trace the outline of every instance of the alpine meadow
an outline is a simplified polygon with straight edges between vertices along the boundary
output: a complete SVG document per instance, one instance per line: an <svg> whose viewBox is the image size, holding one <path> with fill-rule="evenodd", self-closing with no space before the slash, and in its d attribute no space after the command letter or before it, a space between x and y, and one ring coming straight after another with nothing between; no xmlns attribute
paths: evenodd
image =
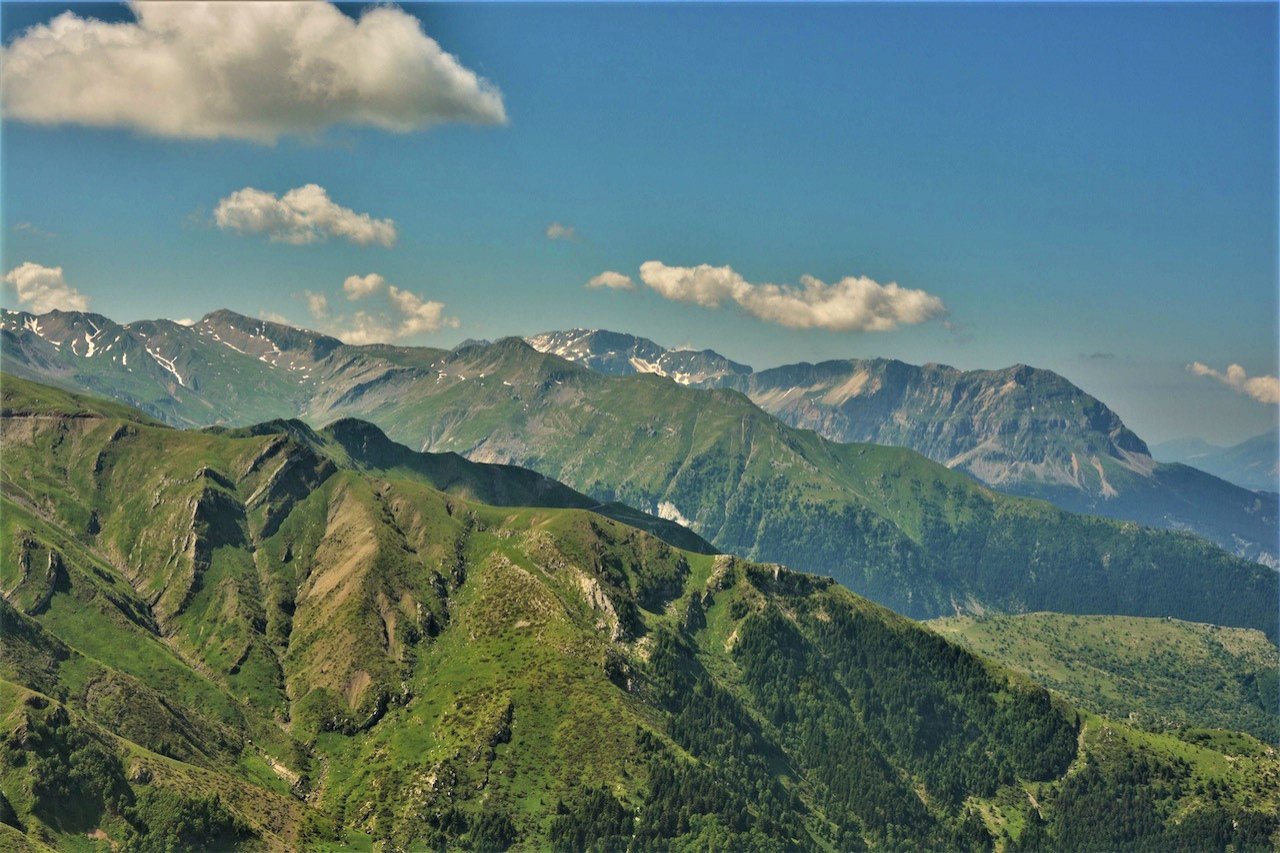
<svg viewBox="0 0 1280 853"><path fill-rule="evenodd" d="M939 851L1280 851L1280 224L1278 7L1274 4L449 3L292 1L0 3L0 849L20 851Z"/></svg>

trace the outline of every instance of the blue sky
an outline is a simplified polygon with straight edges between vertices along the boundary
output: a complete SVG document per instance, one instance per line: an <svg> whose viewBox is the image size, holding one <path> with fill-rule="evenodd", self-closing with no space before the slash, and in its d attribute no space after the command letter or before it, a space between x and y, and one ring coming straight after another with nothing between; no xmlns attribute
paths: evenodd
<svg viewBox="0 0 1280 853"><path fill-rule="evenodd" d="M748 6L408 5L429 37L500 91L507 124L448 123L409 133L342 124L317 135L284 134L273 144L227 138L192 140L67 121L39 126L7 113L3 124L2 261L6 271L26 262L54 268L100 312L119 320L195 317L219 307L277 315L313 327L304 292L325 294L334 314L360 309L342 295L345 278L370 273L443 308L458 324L403 340L430 345L580 326L631 331L670 345L710 347L758 367L823 358L882 356L984 368L1023 362L1057 370L1100 397L1151 442L1192 434L1227 443L1273 426L1277 408L1185 367L1196 360L1220 371L1236 362L1252 377L1277 374L1277 18L1275 5L900 5ZM724 298L717 309L661 296L638 272L654 259L672 267L729 266L747 282L794 285L806 274L828 283L859 276L936 296L946 308L878 332L787 327ZM247 186L278 195L314 182L342 207L395 222L395 246L359 245L339 237L298 246L216 226L218 201ZM2 28L6 46L68 6L4 4ZM607 269L632 277L633 290L585 289L583 283ZM126 7L73 7L82 16L132 22ZM553 221L574 228L574 239L547 239Z"/></svg>

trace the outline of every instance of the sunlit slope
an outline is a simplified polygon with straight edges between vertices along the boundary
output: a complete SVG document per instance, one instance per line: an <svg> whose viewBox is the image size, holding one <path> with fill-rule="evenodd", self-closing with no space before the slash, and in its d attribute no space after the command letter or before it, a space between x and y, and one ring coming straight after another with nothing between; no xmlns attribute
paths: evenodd
<svg viewBox="0 0 1280 853"><path fill-rule="evenodd" d="M577 330L542 334L528 339L532 346L608 375L660 374L684 385L738 389L783 422L841 442L864 442L907 447L1009 494L1044 498L1069 511L1101 515L1167 529L1192 531L1236 555L1277 567L1277 502L1274 495L1260 495L1239 486L1225 472L1245 470L1228 463L1215 469L1207 457L1173 459L1197 466L1162 464L1153 459L1145 443L1109 407L1055 372L1020 364L996 370L962 370L935 363L915 365L892 359L847 359L791 364L756 372L710 351L668 350L647 339L605 331ZM1242 481L1275 493L1275 435L1262 462L1248 444L1237 454L1271 477L1245 476ZM1265 438L1252 447L1268 449Z"/></svg>
<svg viewBox="0 0 1280 853"><path fill-rule="evenodd" d="M1066 513L1042 502L1006 497L909 450L861 444L839 444L782 424L735 391L691 389L655 375L604 377L512 339L458 350L439 362L431 376L390 370L336 407L309 414L315 420L354 415L369 419L409 446L456 451L473 459L527 465L602 500L615 500L686 522L723 551L828 573L853 589L910 616L927 617L959 612L1047 610L1161 616L1257 628L1275 634L1276 575L1266 568L1230 556L1195 537Z"/></svg>
<svg viewBox="0 0 1280 853"><path fill-rule="evenodd" d="M192 327L161 323L114 327L98 316L59 311L36 318L16 311L4 314L4 364L75 387L91 387L128 401L146 401L147 410L173 424L244 423L268 417L302 417L315 427L346 416L371 420L410 448L458 452L476 461L526 464L606 504L616 500L691 526L717 548L746 556L807 566L904 613L922 618L964 612L1040 610L1163 616L1276 631L1265 603L1276 597L1276 578L1186 537L1158 536L1129 524L1099 524L1026 501L1011 501L911 452L825 441L806 431L786 427L735 391L698 391L655 375L604 376L512 339L452 351L384 346L350 347L328 337L223 311L209 315ZM1002 386L978 383L971 403L983 402L987 426L1026 444L1014 456L1050 452L1055 470L1104 479L1119 493L1088 509L1109 511L1154 488L1183 508L1214 507L1194 515L1229 539L1241 511L1265 530L1274 528L1274 502L1181 466L1164 466L1138 477L1139 443L1105 408L1058 378L1025 369L1011 371ZM1099 464L1071 465L1067 445L1049 447L1048 424L1088 422ZM1183 509L1134 516L1155 526L1182 526ZM141 347L143 361L113 351L116 335ZM948 420L937 440L962 434L962 418ZM1023 424L1022 403L1035 406L1034 429ZM918 416L920 430L938 413L926 408ZM149 377L146 394L131 389L140 376ZM1014 393L994 393L1012 382Z"/></svg>
<svg viewBox="0 0 1280 853"><path fill-rule="evenodd" d="M1105 738L1079 751L1077 714L1047 693L825 579L727 557L685 551L598 513L578 508L491 506L433 488L420 473L358 465L287 423L231 433L177 431L119 417L117 410L6 379L2 453L3 708L0 820L7 838L76 849L91 832L107 843L160 836L191 845L193 827L224 846L262 842L280 849L389 841L403 847L605 846L853 849L896 844L956 848L1023 831L1033 789L1047 818L1081 800L1062 777L1072 767L1138 766ZM1275 803L1255 791L1270 764L1262 754L1224 782L1225 800L1128 781L1158 815L1143 837L1154 844L1185 837L1177 816L1191 811L1238 824L1241 840L1264 838Z"/></svg>
<svg viewBox="0 0 1280 853"><path fill-rule="evenodd" d="M1280 743L1280 682L1280 651L1259 631L1163 619L1035 613L1016 616L963 617L934 620L929 626L981 655L1024 673L1090 711L1156 728L1212 727L1245 731L1272 743Z"/></svg>

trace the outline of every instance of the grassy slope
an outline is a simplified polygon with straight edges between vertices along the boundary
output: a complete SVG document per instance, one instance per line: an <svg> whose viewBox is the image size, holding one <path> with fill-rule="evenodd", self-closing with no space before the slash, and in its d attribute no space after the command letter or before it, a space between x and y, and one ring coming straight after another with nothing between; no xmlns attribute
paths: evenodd
<svg viewBox="0 0 1280 853"><path fill-rule="evenodd" d="M450 352L388 347L319 347L306 333L227 315L241 326L235 346L253 352L267 344L262 329L290 350L252 356L223 345L203 323L195 330L159 323L137 329L180 362L198 388L182 388L143 351L146 380L169 409L146 403L160 416L179 423L233 422L303 412L315 424L345 415L369 418L409 447L456 451L477 460L521 463L555 477L604 503L615 500L676 519L690 519L696 530L722 550L820 570L898 611L922 618L965 612L1046 610L1160 616L1259 628L1276 637L1277 627L1270 603L1279 593L1276 574L1225 556L1187 535L1160 536L1125 523L1101 524L1059 512L1032 501L1011 501L913 454L865 445L838 445L781 425L734 391L696 392L655 376L604 377L511 340ZM110 370L109 361L76 358L21 330L31 348L78 369ZM94 387L138 401L139 395L111 382L143 381L118 365ZM1248 509L1258 518L1272 512L1262 502ZM1171 518L1159 513L1148 521L1165 526ZM276 369L273 358L301 359Z"/></svg>
<svg viewBox="0 0 1280 853"><path fill-rule="evenodd" d="M1231 557L1193 537L1071 515L1042 502L1005 497L906 449L840 444L782 425L737 392L693 390L653 375L608 378L508 339L492 346L463 348L444 359L429 379L398 371L374 382L336 408L310 413L317 420L346 414L366 417L409 446L455 451L479 460L513 462L538 469L602 500L616 499L652 511L678 513L722 550L827 572L853 589L912 616L927 617L961 612L1046 610L1162 615L1275 631L1276 573Z"/></svg>
<svg viewBox="0 0 1280 853"><path fill-rule="evenodd" d="M964 617L936 620L929 626L976 652L1030 676L1087 709L1115 719L1135 721L1146 727L1184 727L1207 726L1245 731L1270 742L1280 742L1280 726L1276 706L1280 651L1259 632L1164 619L1036 613L1016 616Z"/></svg>
<svg viewBox="0 0 1280 853"><path fill-rule="evenodd" d="M121 421L108 417L4 418L3 589L8 604L5 646L0 789L32 839L76 849L91 829L127 838L126 813L109 804L67 823L39 806L33 788L58 762L26 734L57 723L54 742L85 743L99 776L141 804L158 789L189 798L217 789L229 811L272 845L456 839L475 845L510 832L538 845L592 811L583 805L602 787L623 810L641 810L636 832L700 845L850 847L863 842L955 844L970 812L981 812L992 830L1016 830L1030 784L1049 805L1074 746L1073 715L1033 686L977 661L916 626L822 579L678 549L614 521L576 509L492 507L442 493L417 479L334 468L279 432L238 436L182 432ZM1250 788L1273 767L1259 754L1256 767L1223 782L1234 808L1273 814L1274 801ZM1091 766L1114 755L1110 742L1099 741L1075 760ZM1170 814L1190 805L1182 793L1159 800ZM28 412L46 391L27 387ZM95 403L76 399L76 411L91 414Z"/></svg>
<svg viewBox="0 0 1280 853"><path fill-rule="evenodd" d="M621 503L602 503L527 468L473 462L455 453L420 453L392 441L376 427L364 421L345 419L330 424L317 434L297 420L287 425L300 440L310 443L320 452L344 466L395 478L420 480L435 489L469 500L496 506L536 506L586 509L648 531L679 547L703 553L714 553L715 549L695 533L671 521L638 511ZM232 435L264 429L260 427L226 433Z"/></svg>

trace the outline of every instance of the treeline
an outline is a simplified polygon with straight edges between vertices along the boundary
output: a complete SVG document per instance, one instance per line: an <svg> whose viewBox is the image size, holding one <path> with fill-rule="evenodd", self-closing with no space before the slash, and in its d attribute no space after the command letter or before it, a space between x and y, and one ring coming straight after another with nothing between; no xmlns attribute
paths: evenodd
<svg viewBox="0 0 1280 853"><path fill-rule="evenodd" d="M552 844L557 850L660 851L682 846L778 851L815 846L806 827L807 809L795 791L795 780L781 778L787 758L762 730L738 699L714 682L684 640L669 630L657 631L650 660L649 689L668 716L667 735L695 760L678 757L664 738L642 729L636 739L647 758L647 781L641 802L629 807L610 792L598 787L587 788L559 805L549 833Z"/></svg>
<svg viewBox="0 0 1280 853"><path fill-rule="evenodd" d="M1187 782L1188 771L1177 763L1163 764L1135 754L1133 764L1103 768L1092 764L1065 780L1059 793L1051 801L1048 820L1033 812L1014 849L1018 851L1099 851L1122 850L1144 853L1227 851L1273 851L1271 836L1280 829L1280 816L1242 810L1219 803L1201 807L1174 821L1167 816L1170 801Z"/></svg>
<svg viewBox="0 0 1280 853"><path fill-rule="evenodd" d="M839 822L862 825L882 843L926 839L934 846L967 846L982 839L960 808L966 796L988 796L1019 779L1050 779L1060 774L1075 755L1077 721L1055 708L1042 688L1014 688L997 681L980 662L934 636L841 606L825 606L820 597L797 598L792 619L771 605L741 621L733 652L756 704L779 731L790 753L822 781L824 811ZM945 819L931 812L896 768L905 769L924 783L930 800L944 807Z"/></svg>
<svg viewBox="0 0 1280 853"><path fill-rule="evenodd" d="M667 735L695 760L678 759L660 737L644 731L638 739L650 756L643 799L629 806L605 788L588 788L558 807L551 829L551 843L563 850L661 850L687 842L730 849L779 850L829 845L846 850L863 849L867 838L878 846L921 845L944 849L988 849L994 841L977 814L962 806L968 794L986 795L1019 778L1050 778L1062 772L1075 754L1076 721L1057 710L1039 688L1011 689L995 682L981 664L934 637L912 629L926 644L899 650L903 638L874 618L860 619L841 607L804 622L806 629L823 626L822 640L812 641L774 607L743 615L732 654L743 672L743 697L722 688L705 672L693 648L676 632L658 631L650 660L650 686L669 713ZM938 808L931 810L898 770L904 767L923 780Z"/></svg>

